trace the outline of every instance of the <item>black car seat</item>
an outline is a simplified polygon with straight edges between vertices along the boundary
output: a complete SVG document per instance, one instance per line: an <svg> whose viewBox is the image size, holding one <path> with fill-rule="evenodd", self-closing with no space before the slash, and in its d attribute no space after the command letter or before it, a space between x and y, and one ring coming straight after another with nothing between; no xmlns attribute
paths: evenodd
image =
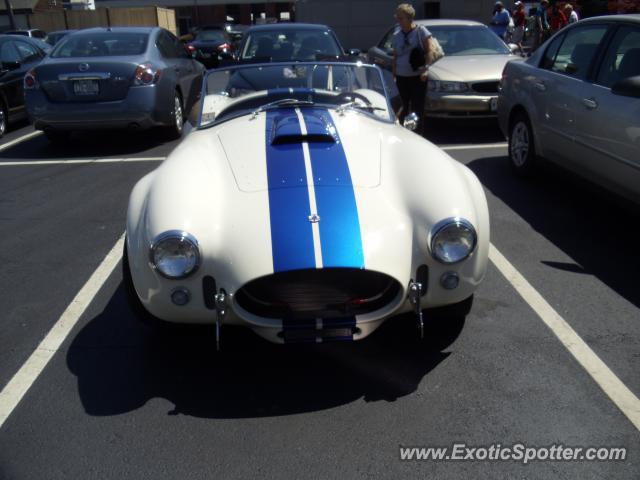
<svg viewBox="0 0 640 480"><path fill-rule="evenodd" d="M640 75L640 48L631 48L625 53L620 63L618 70L618 81L626 78Z"/></svg>
<svg viewBox="0 0 640 480"><path fill-rule="evenodd" d="M572 51L570 63L571 67L567 66L567 72L573 74L578 73L584 77L586 75L586 71L589 67L595 54L598 44L594 43L586 43L582 44L577 44Z"/></svg>
<svg viewBox="0 0 640 480"><path fill-rule="evenodd" d="M317 58L315 56L319 49L319 42L317 36L309 36L303 40L296 56L300 60L314 60Z"/></svg>
<svg viewBox="0 0 640 480"><path fill-rule="evenodd" d="M273 43L271 39L267 37L261 37L258 41L258 45L256 49L254 57L259 58L271 58L273 54Z"/></svg>

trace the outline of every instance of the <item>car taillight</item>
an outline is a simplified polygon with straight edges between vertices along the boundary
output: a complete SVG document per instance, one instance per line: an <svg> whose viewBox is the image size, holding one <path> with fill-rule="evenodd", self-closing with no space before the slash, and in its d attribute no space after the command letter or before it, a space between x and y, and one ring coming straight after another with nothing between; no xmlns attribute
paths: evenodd
<svg viewBox="0 0 640 480"><path fill-rule="evenodd" d="M135 72L134 79L134 85L150 85L156 83L160 77L161 73L161 69L156 67L150 63L145 63L138 66Z"/></svg>
<svg viewBox="0 0 640 480"><path fill-rule="evenodd" d="M225 44L222 44L217 47L219 51L220 50L232 50L232 46L227 43L223 43Z"/></svg>
<svg viewBox="0 0 640 480"><path fill-rule="evenodd" d="M24 80L24 89L29 90L33 89L37 89L39 87L38 84L36 77L35 69L32 69L25 75Z"/></svg>

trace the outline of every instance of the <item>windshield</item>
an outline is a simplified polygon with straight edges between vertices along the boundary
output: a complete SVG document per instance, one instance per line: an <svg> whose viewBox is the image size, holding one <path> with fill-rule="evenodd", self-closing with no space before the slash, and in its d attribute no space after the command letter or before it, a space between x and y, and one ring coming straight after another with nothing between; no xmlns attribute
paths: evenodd
<svg viewBox="0 0 640 480"><path fill-rule="evenodd" d="M205 80L199 127L209 126L244 115L258 116L262 111L273 108L296 107L304 108L308 106L324 107L344 112L354 112L372 117L383 121L392 122L395 118L389 103L381 72L376 66L346 63L303 63L289 64L281 63L231 67L232 68L209 71Z"/></svg>
<svg viewBox="0 0 640 480"><path fill-rule="evenodd" d="M265 61L287 61L291 60L302 61L309 61L333 58L342 55L341 49L332 33L326 30L310 29L302 29L300 30L284 30L262 31L250 33L243 49L241 59L246 60L255 59Z"/></svg>
<svg viewBox="0 0 640 480"><path fill-rule="evenodd" d="M432 26L428 29L435 37L442 47L446 56L478 55L509 54L511 53L506 44L495 34L487 28L483 26Z"/></svg>
<svg viewBox="0 0 640 480"><path fill-rule="evenodd" d="M221 30L215 30L203 30L197 33L195 39L197 41L210 41L225 42L226 40L225 33Z"/></svg>
<svg viewBox="0 0 640 480"><path fill-rule="evenodd" d="M57 58L82 57L117 56L141 55L146 50L149 34L145 33L119 32L101 32L97 33L78 34L65 37L57 44L50 57Z"/></svg>

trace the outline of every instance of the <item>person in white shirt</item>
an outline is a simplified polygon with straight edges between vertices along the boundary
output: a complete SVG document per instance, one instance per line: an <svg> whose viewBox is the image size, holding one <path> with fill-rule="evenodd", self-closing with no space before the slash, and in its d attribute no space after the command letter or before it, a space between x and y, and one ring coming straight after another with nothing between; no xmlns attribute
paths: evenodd
<svg viewBox="0 0 640 480"><path fill-rule="evenodd" d="M565 13L567 17L568 21L568 24L572 24L578 22L579 18L577 13L573 8L573 6L569 3L568 2L565 6Z"/></svg>

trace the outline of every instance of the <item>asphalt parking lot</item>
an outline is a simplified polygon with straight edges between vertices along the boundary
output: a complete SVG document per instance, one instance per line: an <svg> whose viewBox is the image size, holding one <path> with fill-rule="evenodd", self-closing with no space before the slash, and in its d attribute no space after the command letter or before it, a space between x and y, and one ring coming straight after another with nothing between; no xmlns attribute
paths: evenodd
<svg viewBox="0 0 640 480"><path fill-rule="evenodd" d="M417 342L412 318L398 317L361 342L304 347L271 345L247 331L224 331L224 352L217 356L213 330L199 327L168 336L138 323L126 303L120 268L100 270L103 260L121 240L129 192L138 179L155 168L175 145L150 132L127 134L116 132L83 134L64 147L53 147L27 124L18 125L0 141L0 297L0 386L3 390L34 352L42 358L42 372L31 372L25 396L10 410L0 412L0 479L187 478L408 478L639 479L640 473L640 298L636 224L640 224L640 210L554 168L545 167L535 180L516 179L507 167L505 142L494 122L432 124L425 135L474 171L484 185L491 215L492 263L466 320L427 325L427 341ZM625 461L535 461L527 465L514 461L401 461L399 447L451 447L455 442L474 447L522 444L527 446L624 447ZM56 348L40 343L69 307L81 317Z"/></svg>

